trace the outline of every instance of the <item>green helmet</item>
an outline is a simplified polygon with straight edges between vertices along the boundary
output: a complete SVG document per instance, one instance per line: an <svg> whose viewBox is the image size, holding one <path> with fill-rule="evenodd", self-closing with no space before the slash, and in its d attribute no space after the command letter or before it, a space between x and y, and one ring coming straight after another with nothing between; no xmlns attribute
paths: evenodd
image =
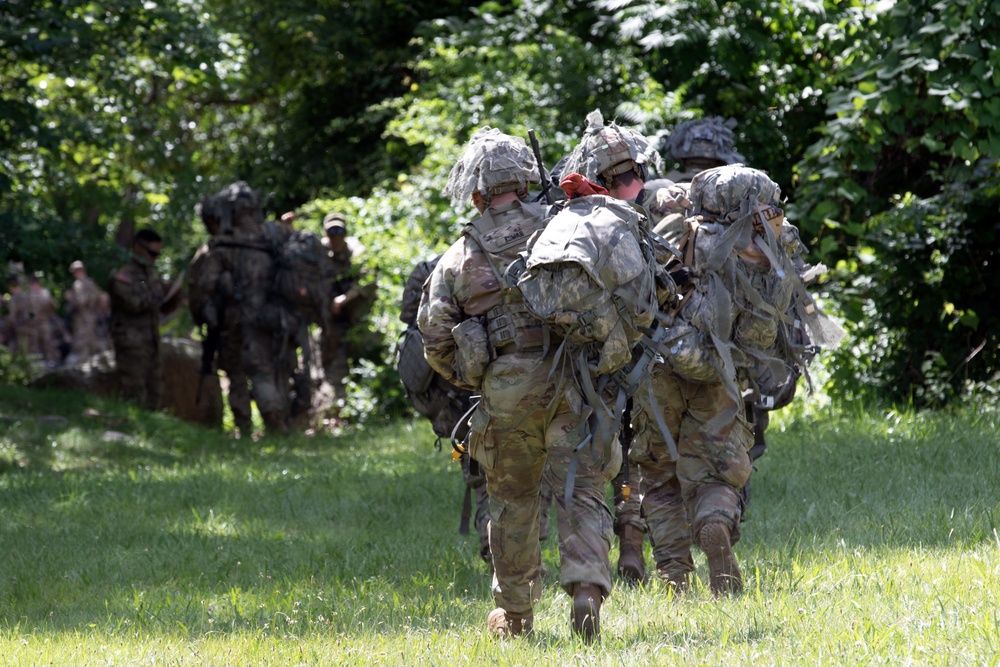
<svg viewBox="0 0 1000 667"><path fill-rule="evenodd" d="M562 172L563 176L573 173L579 173L591 181L606 184L615 176L632 170L645 181L649 166L659 167L660 156L647 138L631 130L620 127L613 122L605 123L600 111L596 110L587 115L587 126L582 139L570 155Z"/></svg>
<svg viewBox="0 0 1000 667"><path fill-rule="evenodd" d="M723 164L745 163L745 157L736 151L734 143L733 132L737 122L733 119L725 120L718 116L688 121L679 124L670 134L664 143L664 154L667 158L677 160L702 158L716 160Z"/></svg>
<svg viewBox="0 0 1000 667"><path fill-rule="evenodd" d="M532 152L521 138L508 135L497 129L484 126L475 132L469 141L462 155L451 171L444 193L450 197L454 207L467 203L474 192L479 192L488 202L495 195L506 192L526 190L528 183L540 183L537 164Z"/></svg>
<svg viewBox="0 0 1000 667"><path fill-rule="evenodd" d="M706 170L696 175L691 182L688 198L691 203L693 214L733 222L753 213L755 203L760 207L779 206L781 198L780 187L762 171L738 164L724 166Z"/></svg>

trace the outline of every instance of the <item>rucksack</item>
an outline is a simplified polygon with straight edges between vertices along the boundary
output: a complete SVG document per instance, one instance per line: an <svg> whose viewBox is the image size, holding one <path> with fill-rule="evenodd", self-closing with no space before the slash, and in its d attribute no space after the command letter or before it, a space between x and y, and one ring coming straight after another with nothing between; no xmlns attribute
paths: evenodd
<svg viewBox="0 0 1000 667"><path fill-rule="evenodd" d="M299 315L311 322L322 323L329 312L330 299L329 288L324 277L324 268L328 256L321 239L316 233L306 230L290 230L282 224L270 222L267 227L276 266L272 289L272 293Z"/></svg>
<svg viewBox="0 0 1000 667"><path fill-rule="evenodd" d="M516 284L529 311L564 340L586 350L590 369L595 376L608 375L624 368L632 358L632 350L654 321L658 308L655 275L656 268L653 248L642 228L640 214L626 202L602 195L593 195L568 201L529 242L523 265L515 264Z"/></svg>
<svg viewBox="0 0 1000 667"><path fill-rule="evenodd" d="M814 352L813 344L839 343L819 330L817 310L805 287L796 259L802 251L797 229L786 222L776 206L781 191L764 173L735 164L701 172L692 183L693 215L685 220L684 263L694 271L694 287L684 298L675 316L669 342L662 351L675 373L692 382L722 382L734 398L741 396L740 385L747 381L763 403L790 400L789 383L793 383ZM757 262L739 256L744 248L767 258Z"/></svg>
<svg viewBox="0 0 1000 667"><path fill-rule="evenodd" d="M409 397L419 396L426 392L434 378L436 373L426 360L424 353L423 337L420 331L415 327L409 327L401 334L397 347L398 355L397 370Z"/></svg>

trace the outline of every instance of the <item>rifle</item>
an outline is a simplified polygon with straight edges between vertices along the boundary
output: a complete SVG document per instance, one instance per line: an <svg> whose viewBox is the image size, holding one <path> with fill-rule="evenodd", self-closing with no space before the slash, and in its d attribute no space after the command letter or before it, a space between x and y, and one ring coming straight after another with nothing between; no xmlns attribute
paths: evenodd
<svg viewBox="0 0 1000 667"><path fill-rule="evenodd" d="M196 394L196 405L200 405L201 401L204 381L205 377L215 373L213 366L214 358L220 346L221 338L221 325L212 327L206 325L206 334L202 341L202 346L201 365L199 373L199 379Z"/></svg>
<svg viewBox="0 0 1000 667"><path fill-rule="evenodd" d="M542 187L542 191L540 197L544 197L545 201L550 205L555 203L555 199L551 196L550 191L553 186L544 166L539 143L533 129L529 129L528 134L529 140L538 166L540 181Z"/></svg>

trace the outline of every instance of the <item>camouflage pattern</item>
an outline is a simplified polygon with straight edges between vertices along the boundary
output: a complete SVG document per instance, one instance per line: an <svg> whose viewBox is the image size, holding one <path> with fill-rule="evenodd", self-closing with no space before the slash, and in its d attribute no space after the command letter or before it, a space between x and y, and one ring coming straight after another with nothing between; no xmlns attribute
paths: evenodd
<svg viewBox="0 0 1000 667"><path fill-rule="evenodd" d="M642 391L634 397L633 427L635 434L629 458L640 466L642 510L647 523L657 570L668 575L695 570L689 547L692 537L709 518L724 520L731 528L734 544L739 538L739 524L742 514L742 497L739 491L749 479L752 464L747 453L753 442L752 432L745 418L743 400L735 400L721 383L695 383L683 379L664 364L656 364L651 379L655 403ZM659 410L678 448L679 459L673 462L653 410Z"/></svg>
<svg viewBox="0 0 1000 667"><path fill-rule="evenodd" d="M621 450L614 441L596 441L574 454L585 425L583 397L560 365L553 369L555 345L547 345L541 326L517 306L517 292L504 291L500 276L523 248L528 236L543 223L541 208L515 200L487 210L485 216L467 226L465 235L444 254L425 286L418 317L429 364L450 381L461 386L465 383L455 366L457 344L451 330L471 318L483 318L490 333L489 361L481 385L464 385L470 390L480 390L483 400L471 419L470 452L485 470L490 501L490 541L494 567L493 592L498 606L512 613L528 612L540 594L541 562L539 525L543 479L556 490L565 488L571 461L578 455L571 505L567 506L563 494L556 493L562 587L569 592L577 582L596 583L607 596L611 588L609 557L612 535L611 514L603 498L607 483L621 467ZM507 323L513 323L513 336L506 337Z"/></svg>
<svg viewBox="0 0 1000 667"><path fill-rule="evenodd" d="M159 409L162 397L162 371L159 327L162 302L166 292L163 284L154 267L148 262L134 256L131 262L112 272L109 282L109 292L112 313L111 334L115 355L115 363L119 380L119 392L121 396L134 401L151 410Z"/></svg>
<svg viewBox="0 0 1000 667"><path fill-rule="evenodd" d="M526 192L528 183L539 183L539 172L533 153L521 138L505 134L494 128L482 127L474 133L459 160L450 172L448 182L444 192L456 207L467 203L474 192L483 196L488 203L493 195L511 191Z"/></svg>
<svg viewBox="0 0 1000 667"><path fill-rule="evenodd" d="M109 307L109 298L90 277L84 276L75 280L66 295L66 303L70 313L72 333L72 354L76 358L87 358L108 348L107 343L99 333L99 325Z"/></svg>
<svg viewBox="0 0 1000 667"><path fill-rule="evenodd" d="M346 243L342 249L333 249L327 236L321 240L327 251L327 262L322 277L332 285L331 297L346 296L340 313L334 314L323 324L320 347L320 355L325 377L332 387L336 400L341 401L346 397L345 382L349 375L349 350L348 332L354 325L358 324L371 308L376 298L376 287L374 283L362 284L362 275L356 260L364 251L364 246L352 237L347 237Z"/></svg>
<svg viewBox="0 0 1000 667"><path fill-rule="evenodd" d="M222 252L213 253L208 243L199 248L188 268L188 306L195 323L213 328L221 326L216 366L225 373L228 381L228 400L236 426L242 435L249 435L252 431L251 398L247 375L243 368L242 351L242 339L239 306L232 300L226 300L219 297L219 282L225 274L225 268L222 262Z"/></svg>
<svg viewBox="0 0 1000 667"><path fill-rule="evenodd" d="M587 125L583 137L568 158L562 172L563 176L574 173L579 173L589 180L606 186L613 177L628 171L633 171L644 180L648 177L648 167L658 167L661 161L659 154L646 137L640 134L619 126L613 122L606 123L599 109L587 114Z"/></svg>
<svg viewBox="0 0 1000 667"><path fill-rule="evenodd" d="M665 141L663 153L664 158L683 162L691 160L714 161L717 165L742 163L746 160L735 148L733 131L737 122L733 119L726 120L720 117L710 117L682 122L676 126ZM668 174L667 178L675 182L690 181L698 171L690 169L685 170L677 179Z"/></svg>

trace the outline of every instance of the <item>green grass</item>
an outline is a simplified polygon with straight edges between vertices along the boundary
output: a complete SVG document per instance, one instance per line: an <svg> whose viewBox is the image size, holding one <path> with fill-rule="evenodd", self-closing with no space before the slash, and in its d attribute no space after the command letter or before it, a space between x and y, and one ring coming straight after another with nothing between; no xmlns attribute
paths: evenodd
<svg viewBox="0 0 1000 667"><path fill-rule="evenodd" d="M676 599L657 583L641 589L616 588L603 611L603 643L593 648L578 643L569 632L567 599L558 586L558 553L551 537L544 554L549 572L532 639L503 643L488 638L484 626L491 602L487 569L477 558L477 539L457 535L462 486L460 470L447 453L433 450L431 430L422 422L392 424L333 436L295 437L253 443L92 397L0 386L0 665L872 665L1000 665L1000 496L999 416L987 411L938 414L801 413L776 419L753 481L751 506L737 550L748 585L744 596L716 601L707 590L704 558L698 558L700 579L690 593Z"/></svg>

